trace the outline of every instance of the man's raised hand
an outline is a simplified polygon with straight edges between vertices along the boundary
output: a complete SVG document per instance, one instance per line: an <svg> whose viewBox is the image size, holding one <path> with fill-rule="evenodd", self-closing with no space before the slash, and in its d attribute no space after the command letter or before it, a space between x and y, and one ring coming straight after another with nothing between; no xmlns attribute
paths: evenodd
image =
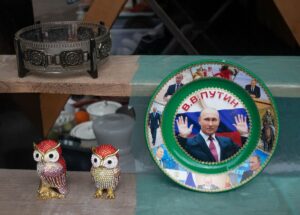
<svg viewBox="0 0 300 215"><path fill-rule="evenodd" d="M247 123L247 119L246 115L245 117L241 114L237 114L239 115L235 116L235 124L233 124L236 128L238 132L239 132L241 136L247 137L249 135L249 131Z"/></svg>
<svg viewBox="0 0 300 215"><path fill-rule="evenodd" d="M179 133L179 137L180 136L184 138L186 138L192 133L193 125L193 124L188 127L188 121L187 117L183 118L183 116L180 116L176 121Z"/></svg>

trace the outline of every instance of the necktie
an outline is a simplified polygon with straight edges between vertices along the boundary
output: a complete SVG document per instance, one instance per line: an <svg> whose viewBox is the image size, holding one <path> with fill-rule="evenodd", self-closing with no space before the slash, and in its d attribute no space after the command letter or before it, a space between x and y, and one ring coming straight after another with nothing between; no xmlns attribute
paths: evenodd
<svg viewBox="0 0 300 215"><path fill-rule="evenodd" d="M179 88L179 84L176 84L176 88L175 90L176 92Z"/></svg>
<svg viewBox="0 0 300 215"><path fill-rule="evenodd" d="M210 140L209 148L211 152L211 153L213 156L215 160L215 161L219 161L218 156L217 150L215 144L213 140L214 138L211 136L210 135L208 139Z"/></svg>

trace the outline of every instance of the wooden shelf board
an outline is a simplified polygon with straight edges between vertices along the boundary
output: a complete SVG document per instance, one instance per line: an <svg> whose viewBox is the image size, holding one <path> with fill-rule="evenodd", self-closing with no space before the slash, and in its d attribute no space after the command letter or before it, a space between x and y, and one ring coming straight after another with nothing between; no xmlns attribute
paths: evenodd
<svg viewBox="0 0 300 215"><path fill-rule="evenodd" d="M103 65L98 65L99 78L93 79L85 72L70 74L58 74L36 73L29 73L25 78L18 78L17 73L17 65L15 55L2 55L0 58L0 93L40 93L63 94L97 95L106 96L119 96L123 97L131 95L131 89L130 82L137 68L137 62L138 56L127 57L121 56L110 56Z"/></svg>
<svg viewBox="0 0 300 215"><path fill-rule="evenodd" d="M93 195L95 191L95 187L93 183L89 172L68 172L68 177L69 193L65 199L56 200L39 200L36 193L39 183L39 179L35 170L16 170L0 169L0 193L1 191L0 202L1 214L72 214L119 214L128 215L134 214L136 203L136 191L135 178L134 174L121 174L121 180L116 192L116 199L112 200L102 199L94 199Z"/></svg>

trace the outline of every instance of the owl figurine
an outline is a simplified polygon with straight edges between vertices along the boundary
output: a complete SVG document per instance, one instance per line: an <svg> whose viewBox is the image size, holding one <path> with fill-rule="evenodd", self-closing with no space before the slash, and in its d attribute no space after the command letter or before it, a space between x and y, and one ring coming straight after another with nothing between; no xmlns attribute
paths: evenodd
<svg viewBox="0 0 300 215"><path fill-rule="evenodd" d="M67 193L66 172L66 164L64 159L62 156L62 150L59 143L53 140L44 140L35 145L34 143L34 148L33 157L37 164L37 172L40 178L40 185L38 191L38 197L42 199L64 198Z"/></svg>
<svg viewBox="0 0 300 215"><path fill-rule="evenodd" d="M94 181L97 189L95 193L95 198L102 198L105 191L107 191L106 198L111 199L115 199L115 194L114 192L119 182L120 177L119 156L117 149L111 145L107 144L104 144L97 147L93 147L92 149L91 164L92 162L91 172L92 178Z"/></svg>

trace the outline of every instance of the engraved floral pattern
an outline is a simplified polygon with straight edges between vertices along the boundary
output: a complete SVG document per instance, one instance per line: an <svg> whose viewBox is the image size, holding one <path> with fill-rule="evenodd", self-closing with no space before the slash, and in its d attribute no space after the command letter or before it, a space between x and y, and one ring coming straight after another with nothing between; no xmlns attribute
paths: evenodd
<svg viewBox="0 0 300 215"><path fill-rule="evenodd" d="M81 50L76 50L72 51L65 51L60 54L60 58L61 64L63 67L70 66L75 66L79 65L83 63L83 51Z"/></svg>

